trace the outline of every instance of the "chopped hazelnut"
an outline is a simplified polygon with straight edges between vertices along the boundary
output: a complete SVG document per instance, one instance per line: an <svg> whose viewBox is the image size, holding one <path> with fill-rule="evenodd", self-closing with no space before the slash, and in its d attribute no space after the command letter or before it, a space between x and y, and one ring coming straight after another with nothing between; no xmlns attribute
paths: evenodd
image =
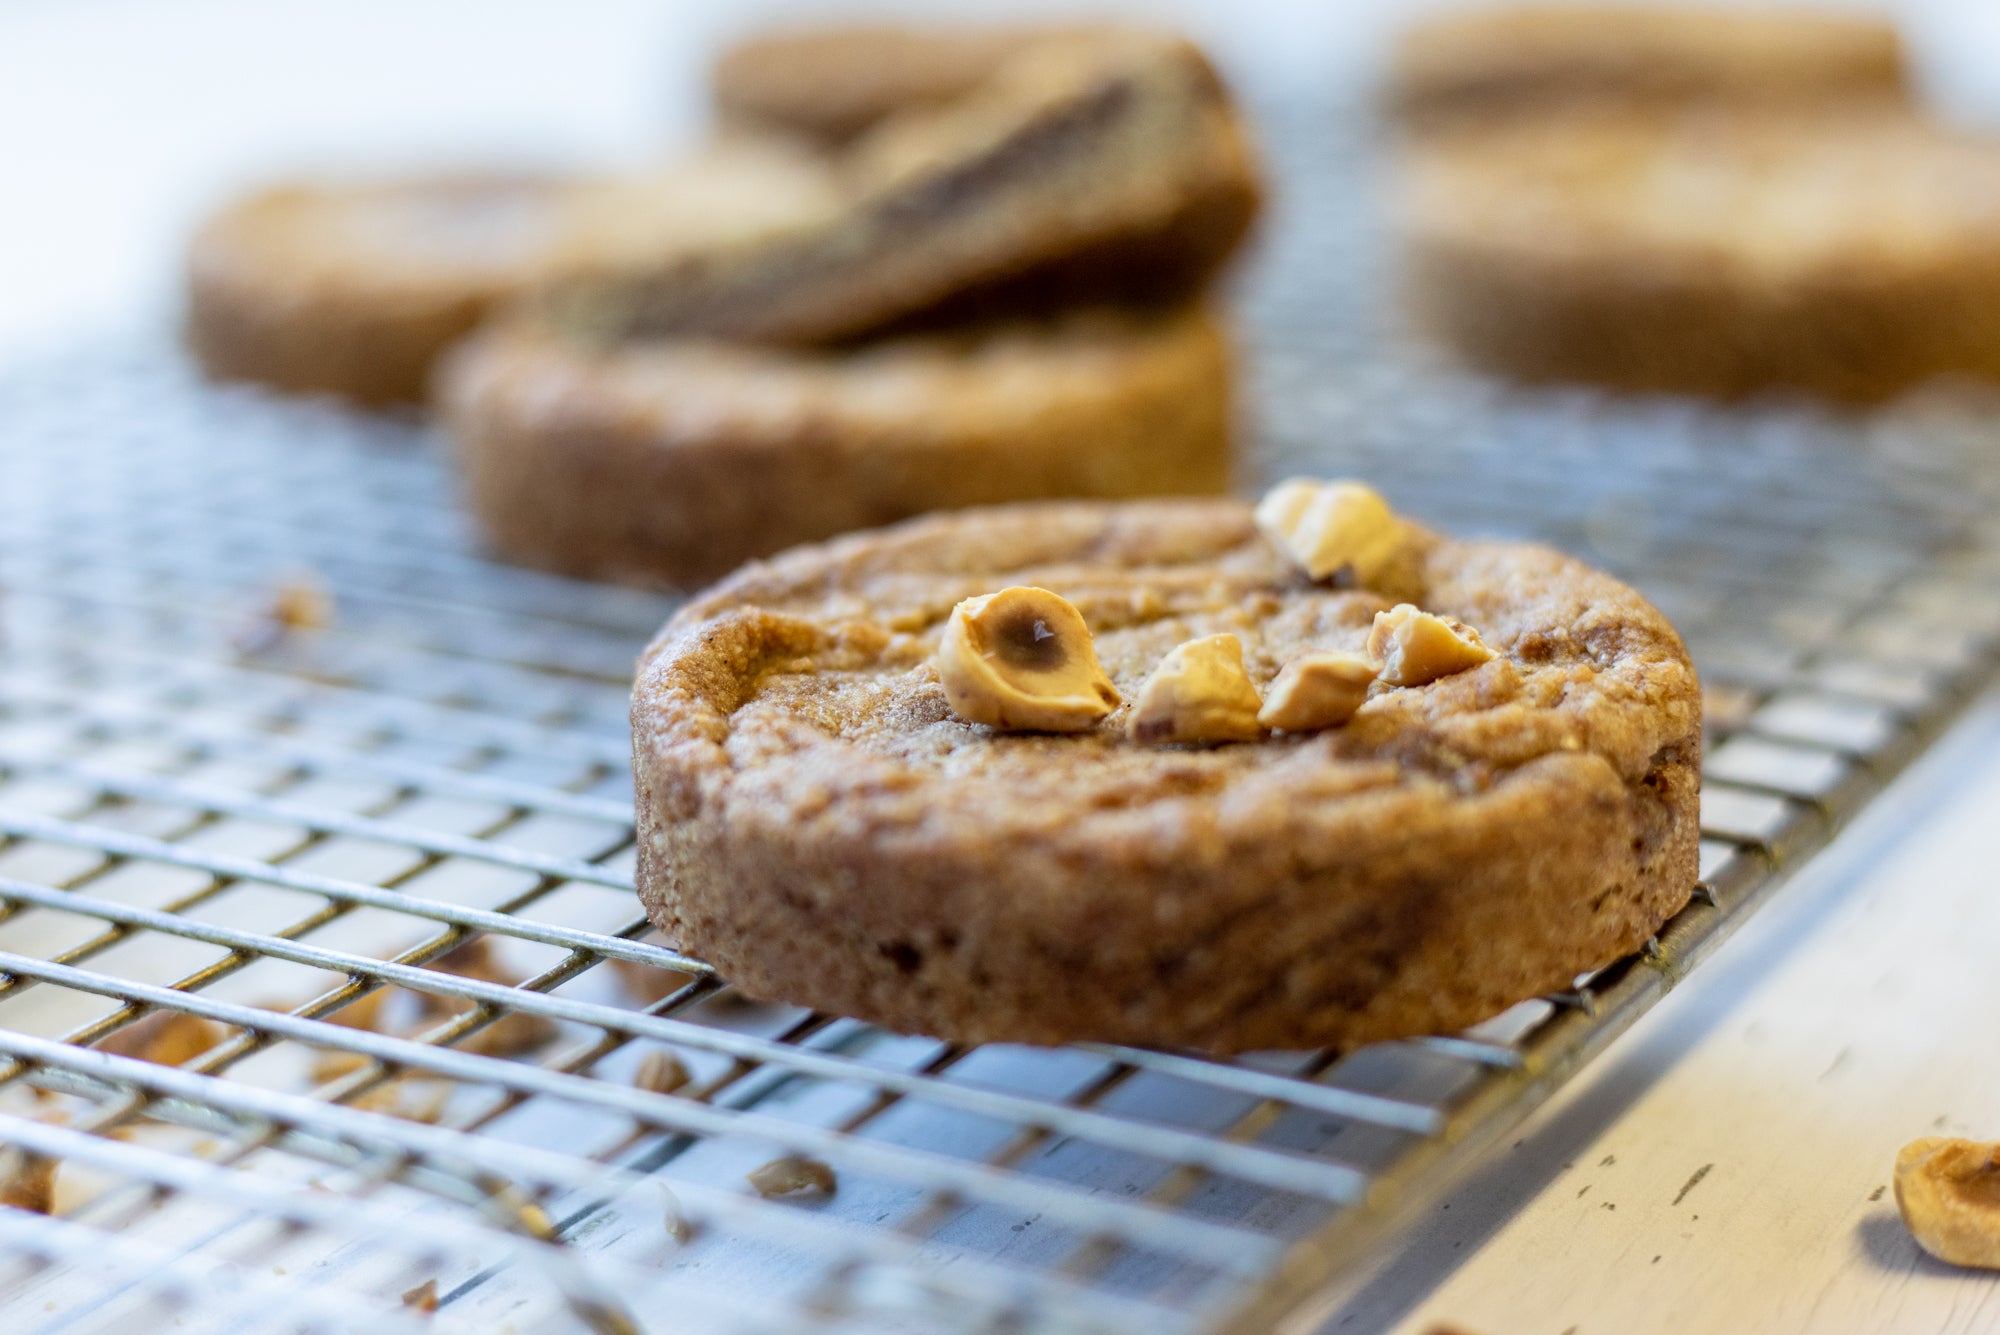
<svg viewBox="0 0 2000 1335"><path fill-rule="evenodd" d="M405 1292L401 1300L404 1306L425 1313L435 1313L439 1308L439 1298L437 1280L429 1279Z"/></svg>
<svg viewBox="0 0 2000 1335"><path fill-rule="evenodd" d="M1893 1179L1895 1197L1905 1225L1922 1248L1939 1259L1955 1265L2000 1269L2000 1145L1943 1137L1929 1137L1910 1142L1897 1155Z"/></svg>
<svg viewBox="0 0 2000 1335"><path fill-rule="evenodd" d="M994 594L966 599L956 606L947 625L936 660L948 704L960 718L1000 729L1062 732L1090 730L1117 706L1121 698L1098 662L1088 628L1076 606L1049 590L1017 585Z"/></svg>
<svg viewBox="0 0 2000 1335"><path fill-rule="evenodd" d="M1477 666L1495 657L1475 630L1454 619L1436 616L1406 603L1376 614L1367 645L1369 655L1381 663L1379 679L1392 686L1418 686Z"/></svg>
<svg viewBox="0 0 2000 1335"><path fill-rule="evenodd" d="M761 1197L781 1196L812 1190L831 1195L836 1189L835 1173L827 1164L811 1158L787 1155L763 1164L745 1176Z"/></svg>
<svg viewBox="0 0 2000 1335"><path fill-rule="evenodd" d="M1257 719L1261 701L1245 670L1241 642L1235 635L1223 633L1184 643L1168 653L1144 683L1136 699L1129 729L1134 741L1151 744L1249 741L1263 735Z"/></svg>
<svg viewBox="0 0 2000 1335"><path fill-rule="evenodd" d="M226 1033L224 1026L208 1019L176 1011L157 1010L107 1036L96 1044L98 1050L168 1066L179 1066L199 1056L223 1041Z"/></svg>
<svg viewBox="0 0 2000 1335"><path fill-rule="evenodd" d="M316 1053L311 1070L312 1079L317 1083L325 1083L342 1078L370 1065L372 1059L364 1053L342 1050L324 1050Z"/></svg>
<svg viewBox="0 0 2000 1335"><path fill-rule="evenodd" d="M1258 719L1264 726L1296 732L1315 731L1338 726L1350 720L1363 703L1379 669L1375 662L1356 653L1308 652L1288 661L1271 684Z"/></svg>
<svg viewBox="0 0 2000 1335"><path fill-rule="evenodd" d="M281 579L257 601L233 637L234 646L240 656L251 657L271 651L299 632L325 630L333 624L335 616L334 598L322 582L310 572L296 572Z"/></svg>
<svg viewBox="0 0 2000 1335"><path fill-rule="evenodd" d="M689 1083L690 1074L682 1061L672 1053L662 1050L653 1050L643 1057L633 1079L634 1086L645 1091L664 1094L674 1092Z"/></svg>
<svg viewBox="0 0 2000 1335"><path fill-rule="evenodd" d="M399 1078L387 1081L354 1099L349 1106L362 1110L391 1116L398 1119L434 1125L442 1119L454 1089L449 1081L418 1078Z"/></svg>
<svg viewBox="0 0 2000 1335"><path fill-rule="evenodd" d="M1314 580L1326 580L1346 568L1356 583L1366 585L1379 576L1400 550L1404 539L1404 526L1377 491L1360 483L1296 478L1281 482L1266 493L1254 512L1257 526L1279 551Z"/></svg>
<svg viewBox="0 0 2000 1335"><path fill-rule="evenodd" d="M54 1203L57 1159L24 1150L8 1150L0 1161L0 1205L43 1214L51 1213Z"/></svg>

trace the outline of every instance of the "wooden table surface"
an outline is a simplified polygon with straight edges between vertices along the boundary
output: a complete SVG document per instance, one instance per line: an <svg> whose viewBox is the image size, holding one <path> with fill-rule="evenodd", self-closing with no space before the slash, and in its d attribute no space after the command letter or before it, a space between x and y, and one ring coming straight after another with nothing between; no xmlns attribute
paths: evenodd
<svg viewBox="0 0 2000 1335"><path fill-rule="evenodd" d="M1424 1219L1402 1249L1321 1329L1322 1335L1418 1334L1441 1322L1485 1335L1649 1335L1653 1332L1969 1333L2000 1330L2000 1274L1957 1270L1923 1255L1901 1225L1888 1184L1895 1152L1909 1139L1940 1134L2000 1140L2000 694L1989 698L1716 955L1525 1128L1494 1164Z"/></svg>

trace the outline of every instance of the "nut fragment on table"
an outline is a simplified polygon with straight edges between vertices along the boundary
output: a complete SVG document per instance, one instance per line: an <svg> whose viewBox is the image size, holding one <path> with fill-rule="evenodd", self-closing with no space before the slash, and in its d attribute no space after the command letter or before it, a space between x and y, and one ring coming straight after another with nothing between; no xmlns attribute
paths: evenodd
<svg viewBox="0 0 2000 1335"><path fill-rule="evenodd" d="M1293 478L1279 483L1266 493L1254 511L1255 523L1272 545L1311 579L1324 581L1346 570L1355 584L1367 586L1385 570L1404 544L1404 526L1377 491L1359 482Z"/></svg>
<svg viewBox="0 0 2000 1335"><path fill-rule="evenodd" d="M1906 1144L1896 1158L1893 1180L1895 1198L1904 1223L1920 1246L1934 1257L1955 1265L2000 1269L2000 1143L1982 1143L1959 1138L1927 1137Z"/></svg>
<svg viewBox="0 0 2000 1335"><path fill-rule="evenodd" d="M965 599L953 609L935 660L948 704L960 718L1004 730L1068 732L1091 729L1121 703L1121 697L1098 662L1090 631L1077 608L1055 592L1032 586L1013 586L993 594Z"/></svg>
<svg viewBox="0 0 2000 1335"><path fill-rule="evenodd" d="M1244 667L1242 643L1234 634L1222 633L1183 643L1168 653L1142 685L1134 705L1129 730L1133 740L1147 744L1214 743L1254 740L1263 734L1257 717L1262 703Z"/></svg>
<svg viewBox="0 0 2000 1335"><path fill-rule="evenodd" d="M1368 655L1380 663L1379 680L1394 686L1419 686L1477 666L1496 657L1474 629L1454 619L1437 616L1405 603L1376 614L1367 643Z"/></svg>
<svg viewBox="0 0 2000 1335"><path fill-rule="evenodd" d="M814 1190L831 1195L836 1189L835 1173L826 1163L806 1157L787 1155L763 1164L746 1175L746 1179L761 1196L769 1198Z"/></svg>
<svg viewBox="0 0 2000 1335"><path fill-rule="evenodd" d="M9 1148L0 1152L0 1205L43 1214L52 1213L58 1159L16 1148Z"/></svg>
<svg viewBox="0 0 2000 1335"><path fill-rule="evenodd" d="M1266 727L1294 732L1316 731L1338 726L1350 720L1367 698L1369 688L1379 673L1379 664L1359 654L1321 651L1301 654L1287 662L1269 687L1258 720Z"/></svg>
<svg viewBox="0 0 2000 1335"><path fill-rule="evenodd" d="M439 1308L439 1298L437 1281L433 1278L404 1292L401 1299L403 1306L425 1313L435 1313Z"/></svg>
<svg viewBox="0 0 2000 1335"><path fill-rule="evenodd" d="M168 1066L178 1066L199 1056L222 1042L227 1034L223 1025L199 1016L168 1010L156 1010L100 1039L96 1045L97 1050Z"/></svg>

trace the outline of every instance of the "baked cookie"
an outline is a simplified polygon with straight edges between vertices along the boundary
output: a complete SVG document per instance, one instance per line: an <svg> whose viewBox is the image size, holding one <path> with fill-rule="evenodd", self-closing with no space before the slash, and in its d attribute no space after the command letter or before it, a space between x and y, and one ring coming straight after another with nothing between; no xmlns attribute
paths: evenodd
<svg viewBox="0 0 2000 1335"><path fill-rule="evenodd" d="M1588 109L1616 111L1714 100L1782 107L1865 98L1902 102L1909 94L1903 46L1894 27L1879 17L1812 12L1737 12L1695 5L1572 4L1490 8L1439 15L1408 28L1394 50L1389 97L1398 111L1414 120L1479 120L1516 113Z"/></svg>
<svg viewBox="0 0 2000 1335"><path fill-rule="evenodd" d="M752 239L732 240L644 265L557 285L546 301L555 319L602 342L638 336L701 335L754 341L812 343L875 333L900 320L1080 304L1092 300L1168 301L1196 291L1237 248L1259 207L1259 187L1239 115L1206 59L1188 42L1119 30L1099 40L1041 45L1010 61L969 95L933 111L895 118L852 144L834 163L845 197L832 215Z"/></svg>
<svg viewBox="0 0 2000 1335"><path fill-rule="evenodd" d="M1097 27L1041 25L1008 26L849 24L762 31L723 50L711 73L712 97L725 122L762 132L787 131L826 145L844 142L897 112L938 106L972 92L1008 60L1049 41L1089 40L1103 31Z"/></svg>
<svg viewBox="0 0 2000 1335"><path fill-rule="evenodd" d="M1933 375L1955 372L2000 377L2000 141L1957 133L1894 111L1791 116L1709 110L1671 117L1562 119L1431 138L1410 156L1404 203L1408 289L1418 320L1477 365L1529 379L1575 378L1623 388L1740 395L1768 387L1798 387L1843 400L1878 400Z"/></svg>
<svg viewBox="0 0 2000 1335"><path fill-rule="evenodd" d="M1212 312L1196 306L1168 311L1081 310L1038 320L823 349L790 349L694 340L633 341L604 349L583 346L528 318L501 324L454 353L440 379L440 404L474 513L494 546L510 558L578 574L692 585L788 546L941 508L1052 496L1116 497L1220 492L1229 485L1232 358L1227 333Z"/></svg>
<svg viewBox="0 0 2000 1335"><path fill-rule="evenodd" d="M685 606L644 655L633 700L640 896L661 933L753 993L959 1041L1115 1041L1228 1050L1351 1044L1464 1027L1636 948L1687 900L1696 878L1699 693L1683 644L1659 614L1630 588L1544 547L1449 540L1415 526L1315 583L1258 531L1249 504L1223 500L1026 504L935 516L798 550L745 569ZM1343 725L1209 747L1146 746L1112 706L1236 671L1272 702L1282 667L1312 653L1346 661L1410 629L1405 601L1469 624L1486 646L1429 683L1393 645L1364 703ZM1083 731L1012 733L965 721L947 698L965 665L1018 662L1092 675L1061 616L988 626L995 659L959 634L971 619L1016 616L1006 597L1073 602L1107 678L1035 725Z"/></svg>
<svg viewBox="0 0 2000 1335"><path fill-rule="evenodd" d="M189 254L187 339L199 362L214 377L259 380L287 390L330 392L374 404L420 401L436 356L506 300L578 264L670 251L728 233L812 216L833 197L824 168L805 153L776 146L737 141L660 171L628 177L469 176L277 187L226 207L199 231Z"/></svg>

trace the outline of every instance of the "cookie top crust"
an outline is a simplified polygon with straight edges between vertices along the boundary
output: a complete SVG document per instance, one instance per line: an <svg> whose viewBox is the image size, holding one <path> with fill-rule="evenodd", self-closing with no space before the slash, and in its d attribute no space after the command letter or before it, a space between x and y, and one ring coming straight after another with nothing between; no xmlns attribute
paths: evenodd
<svg viewBox="0 0 2000 1335"><path fill-rule="evenodd" d="M1453 541L1412 525L1402 551L1370 589L1311 584L1271 550L1242 501L1028 504L934 517L794 551L746 568L687 605L646 652L634 698L635 744L666 761L653 772L676 775L668 806L755 811L758 822L835 823L872 839L1023 844L1023 856L1216 857L1289 823L1354 834L1356 857L1555 757L1551 775L1607 765L1625 785L1641 783L1660 754L1699 735L1699 687L1682 643L1663 617L1633 590L1555 551L1530 545ZM997 733L953 716L931 660L951 610L962 599L1020 583L1050 588L1075 604L1089 625L1101 663L1127 701L1171 648L1222 631L1239 636L1251 681L1264 691L1286 661L1305 650L1361 651L1375 613L1405 600L1476 627L1497 658L1423 687L1378 691L1343 728L1209 748L1143 747L1126 738L1124 708L1086 734Z"/></svg>
<svg viewBox="0 0 2000 1335"><path fill-rule="evenodd" d="M1810 116L1711 109L1661 117L1576 117L1434 137L1413 154L1405 201L1413 227L1476 235L1482 245L1512 247L1531 254L1583 245L1617 249L1645 245L1704 264L1769 275L1816 274L1863 265L1871 272L1954 261L2000 242L2000 143L1978 135L1953 132L1892 109L1860 109Z"/></svg>
<svg viewBox="0 0 2000 1335"><path fill-rule="evenodd" d="M318 288L361 294L457 294L469 287L513 290L564 272L659 255L817 217L830 208L835 192L829 170L819 158L783 143L739 136L655 169L623 175L503 173L397 177L278 185L248 196L211 217L194 242L193 262L199 271L261 280L306 294Z"/></svg>
<svg viewBox="0 0 2000 1335"><path fill-rule="evenodd" d="M1897 29L1880 17L1797 11L1735 11L1712 5L1551 4L1508 6L1434 16L1405 30L1393 56L1393 98L1405 113L1474 112L1525 106L1656 103L1701 98L1723 98L1770 103L1860 96L1903 97L1908 73Z"/></svg>

